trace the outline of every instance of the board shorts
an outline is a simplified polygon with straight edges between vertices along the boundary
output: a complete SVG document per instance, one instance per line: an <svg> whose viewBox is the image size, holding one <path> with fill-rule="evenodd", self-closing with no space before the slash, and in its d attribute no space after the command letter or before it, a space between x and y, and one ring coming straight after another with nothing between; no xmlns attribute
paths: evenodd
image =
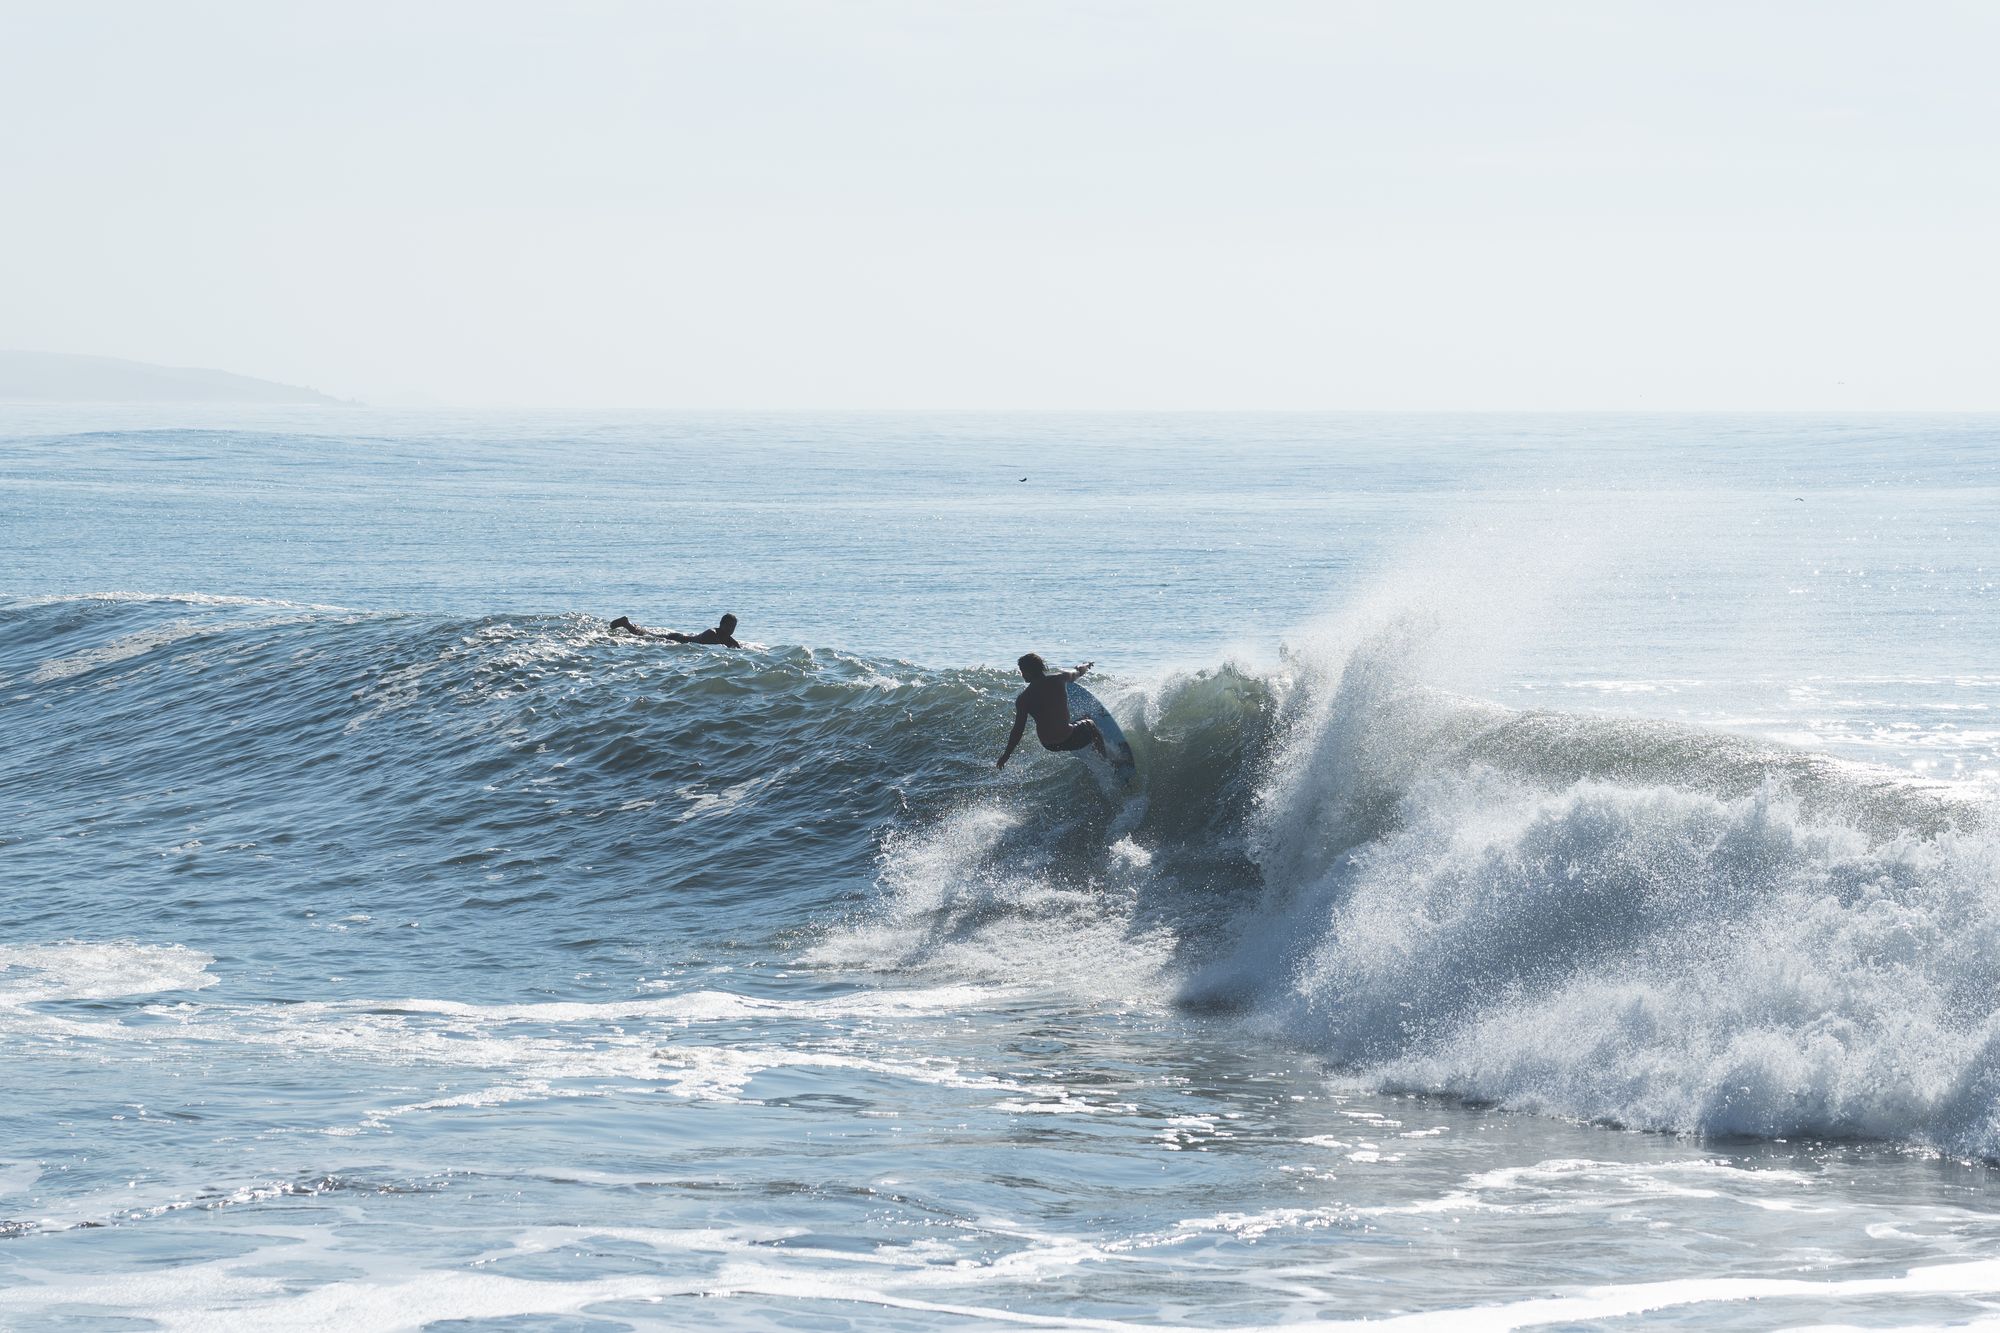
<svg viewBox="0 0 2000 1333"><path fill-rule="evenodd" d="M1068 752L1082 749L1092 745L1098 739L1099 731L1094 721L1087 718L1073 723L1068 736L1057 744L1050 745L1045 743L1044 748L1052 752Z"/></svg>

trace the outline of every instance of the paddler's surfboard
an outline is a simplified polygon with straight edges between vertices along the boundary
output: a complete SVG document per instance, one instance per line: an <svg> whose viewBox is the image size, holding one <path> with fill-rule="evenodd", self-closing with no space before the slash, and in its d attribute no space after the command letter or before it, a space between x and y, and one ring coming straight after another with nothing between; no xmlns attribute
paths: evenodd
<svg viewBox="0 0 2000 1333"><path fill-rule="evenodd" d="M1106 796L1116 799L1137 795L1140 789L1137 769L1132 750L1116 721L1102 703L1086 689L1073 680L1066 683L1068 705L1073 719L1088 718L1095 722L1106 743L1110 762L1098 756L1093 745L1074 752L1084 761Z"/></svg>

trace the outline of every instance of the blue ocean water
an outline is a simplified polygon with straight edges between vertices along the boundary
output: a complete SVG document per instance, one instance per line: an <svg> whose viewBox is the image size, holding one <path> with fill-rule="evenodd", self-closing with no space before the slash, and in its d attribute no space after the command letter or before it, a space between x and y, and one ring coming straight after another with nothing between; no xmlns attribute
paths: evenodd
<svg viewBox="0 0 2000 1333"><path fill-rule="evenodd" d="M206 413L13 407L0 410L0 1317L4 1328L1252 1327L1354 1320L1409 1326L1913 1326L1989 1317L2000 1296L2000 621L2000 418L467 416L322 409ZM1077 761L1028 749L998 774L1020 651L1083 660L1135 746L1149 790L1130 831ZM680 648L611 634L611 616L688 630L737 613L744 650Z"/></svg>

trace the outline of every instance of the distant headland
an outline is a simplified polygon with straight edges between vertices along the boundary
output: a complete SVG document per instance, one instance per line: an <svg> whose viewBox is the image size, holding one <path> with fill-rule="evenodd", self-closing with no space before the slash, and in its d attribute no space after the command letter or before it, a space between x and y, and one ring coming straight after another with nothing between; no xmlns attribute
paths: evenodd
<svg viewBox="0 0 2000 1333"><path fill-rule="evenodd" d="M340 400L310 389L217 370L164 366L107 357L60 353L0 350L0 402L85 403L342 404Z"/></svg>

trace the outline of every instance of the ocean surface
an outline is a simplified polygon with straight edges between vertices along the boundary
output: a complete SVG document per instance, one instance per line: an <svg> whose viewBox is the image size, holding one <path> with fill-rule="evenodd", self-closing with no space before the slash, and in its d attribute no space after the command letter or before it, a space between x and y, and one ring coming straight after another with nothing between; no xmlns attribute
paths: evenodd
<svg viewBox="0 0 2000 1333"><path fill-rule="evenodd" d="M0 407L0 1329L1246 1328L1367 1321L1402 1328L1933 1326L2000 1315L2000 417L559 416ZM1146 803L1113 807L1079 760L1027 747L1000 773L1019 653L1080 662L1136 747ZM611 634L610 617L690 631L738 614L743 650L678 647Z"/></svg>

